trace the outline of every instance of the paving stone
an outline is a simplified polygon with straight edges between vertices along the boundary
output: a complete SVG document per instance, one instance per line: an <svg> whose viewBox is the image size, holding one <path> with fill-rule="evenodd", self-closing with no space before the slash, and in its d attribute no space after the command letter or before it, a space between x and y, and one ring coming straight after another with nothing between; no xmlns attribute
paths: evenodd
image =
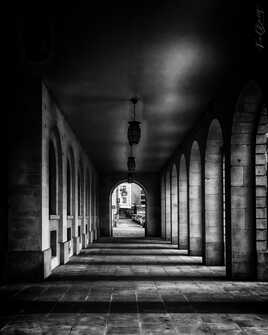
<svg viewBox="0 0 268 335"><path fill-rule="evenodd" d="M137 326L133 326L113 325L108 325L107 332L106 334L109 335L119 335L126 334L133 335L140 334L140 329L138 325Z"/></svg>
<svg viewBox="0 0 268 335"><path fill-rule="evenodd" d="M105 238L85 249L78 255L71 258L70 262L55 269L50 277L43 282L5 285L0 288L1 303L6 307L0 318L1 334L69 334L81 335L86 334L102 335L115 334L217 334L241 335L267 334L268 326L267 304L268 300L268 282L233 282L225 280L225 267L202 266L200 258L189 256L165 241L140 239L111 239Z"/></svg>
<svg viewBox="0 0 268 335"><path fill-rule="evenodd" d="M84 325L78 325L80 326L73 327L70 333L70 335L105 335L106 333L106 327L101 326L97 325L98 326Z"/></svg>

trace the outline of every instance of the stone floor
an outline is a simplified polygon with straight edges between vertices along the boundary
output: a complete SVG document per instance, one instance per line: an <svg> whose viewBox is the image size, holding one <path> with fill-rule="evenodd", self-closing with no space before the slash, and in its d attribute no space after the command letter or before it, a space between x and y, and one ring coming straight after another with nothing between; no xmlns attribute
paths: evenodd
<svg viewBox="0 0 268 335"><path fill-rule="evenodd" d="M180 250L166 242L159 240L116 238L112 239L103 239L82 251L80 255L72 257L68 264L58 267L48 279L42 282L13 284L0 287L0 302L4 308L0 317L0 334L45 334L78 335L91 334L95 335L136 334L148 335L153 334L222 334L241 335L268 334L268 283L258 282L232 282L225 280L225 269L221 267L203 267L201 258L187 256L186 251Z"/></svg>
<svg viewBox="0 0 268 335"><path fill-rule="evenodd" d="M130 219L120 219L116 227L113 227L113 237L129 238L141 238L145 237L145 231L144 227L143 227L137 223L136 223Z"/></svg>

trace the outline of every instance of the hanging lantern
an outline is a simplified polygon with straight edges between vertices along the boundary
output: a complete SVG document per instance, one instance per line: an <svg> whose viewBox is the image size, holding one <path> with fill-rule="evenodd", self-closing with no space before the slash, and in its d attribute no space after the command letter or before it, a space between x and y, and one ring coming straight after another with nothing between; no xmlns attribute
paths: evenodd
<svg viewBox="0 0 268 335"><path fill-rule="evenodd" d="M137 144L139 143L141 135L140 122L136 121L129 121L128 134L128 140L130 145Z"/></svg>
<svg viewBox="0 0 268 335"><path fill-rule="evenodd" d="M138 99L139 98L135 97L129 100L133 103L133 120L128 122L129 123L128 132L128 140L130 145L137 144L138 144L140 140L141 134L140 122L135 120L135 107L138 101Z"/></svg>
<svg viewBox="0 0 268 335"><path fill-rule="evenodd" d="M128 159L127 163L128 171L130 172L134 172L135 170L136 165L135 162L135 157L131 156L129 156Z"/></svg>
<svg viewBox="0 0 268 335"><path fill-rule="evenodd" d="M133 183L134 180L133 173L130 173L129 171L127 179L128 183Z"/></svg>

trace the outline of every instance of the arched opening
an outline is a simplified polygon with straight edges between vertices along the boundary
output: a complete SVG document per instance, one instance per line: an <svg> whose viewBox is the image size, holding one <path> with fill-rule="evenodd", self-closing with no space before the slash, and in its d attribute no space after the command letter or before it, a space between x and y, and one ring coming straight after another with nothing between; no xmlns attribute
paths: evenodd
<svg viewBox="0 0 268 335"><path fill-rule="evenodd" d="M186 250L188 249L188 185L187 170L185 157L186 156L182 155L180 160L179 171L179 231L178 236L179 234L179 249Z"/></svg>
<svg viewBox="0 0 268 335"><path fill-rule="evenodd" d="M213 120L209 128L206 146L205 163L205 247L204 260L207 265L224 265L224 243L225 221L224 205L225 193L224 183L225 177L225 158L223 152L223 139L221 126L218 120Z"/></svg>
<svg viewBox="0 0 268 335"><path fill-rule="evenodd" d="M90 181L89 174L88 170L86 170L85 175L85 191L84 195L85 199L85 202L84 207L85 205L84 213L83 230L82 241L82 245L84 248L87 247L87 246L89 242L89 201L90 196L89 195L90 190L89 189L90 185L89 183Z"/></svg>
<svg viewBox="0 0 268 335"><path fill-rule="evenodd" d="M75 195L74 190L75 192L74 175L74 164L72 152L70 149L67 156L67 183L66 187L67 197L67 235L68 249L69 255L70 257L73 253L73 243L72 238L74 230L74 201Z"/></svg>
<svg viewBox="0 0 268 335"><path fill-rule="evenodd" d="M144 188L136 182L132 183L122 182L117 184L111 193L110 200L111 213L112 233L112 237L129 238L144 238L146 234L147 212L146 208L147 204L146 194Z"/></svg>
<svg viewBox="0 0 268 335"><path fill-rule="evenodd" d="M234 278L242 278L246 279L255 278L256 274L256 248L255 209L255 201L254 176L255 172L254 165L255 138L254 134L262 95L261 90L255 82L250 82L242 92L239 98L233 120L231 143L231 238L231 245L230 256L228 253L227 266L228 276Z"/></svg>
<svg viewBox="0 0 268 335"><path fill-rule="evenodd" d="M72 236L72 223L70 219L70 218L72 214L72 184L71 165L69 159L67 159L67 239L68 245L69 257L72 253L72 242L71 244Z"/></svg>
<svg viewBox="0 0 268 335"><path fill-rule="evenodd" d="M174 164L172 168L171 179L171 238L172 244L178 244L178 187L177 172L177 168L175 164Z"/></svg>
<svg viewBox="0 0 268 335"><path fill-rule="evenodd" d="M97 187L96 183L97 183L96 177L93 176L92 181L91 187L92 191L92 203L91 201L92 207L92 222L91 227L92 225L92 230L93 240L97 240L98 236L97 223L97 196L96 191L97 193Z"/></svg>
<svg viewBox="0 0 268 335"><path fill-rule="evenodd" d="M78 177L78 233L79 243L82 243L82 236L83 230L82 232L84 221L83 222L84 216L84 176L82 163L81 160L79 164Z"/></svg>
<svg viewBox="0 0 268 335"><path fill-rule="evenodd" d="M165 191L166 189L165 195L166 193L165 202L165 211L166 215L165 218L165 222L166 240L171 240L171 184L170 175L170 171L169 169L166 173L165 184Z"/></svg>
<svg viewBox="0 0 268 335"><path fill-rule="evenodd" d="M267 259L268 241L268 227L267 220L268 198L267 194L268 178L268 112L267 107L263 104L261 111L257 129L256 137L255 158L255 169L256 201L256 238L257 260L257 276L259 280L267 281L268 279Z"/></svg>
<svg viewBox="0 0 268 335"><path fill-rule="evenodd" d="M86 179L86 195L85 193L86 200L86 205L85 203L86 209L85 207L86 213L87 218L89 215L89 205L90 199L89 201L90 197L90 182L89 173L87 170Z"/></svg>
<svg viewBox="0 0 268 335"><path fill-rule="evenodd" d="M166 235L165 228L165 178L166 177L162 176L161 183L161 236L164 240L165 238L165 233Z"/></svg>
<svg viewBox="0 0 268 335"><path fill-rule="evenodd" d="M82 187L81 172L79 169L78 176L78 216L81 216L82 214Z"/></svg>
<svg viewBox="0 0 268 335"><path fill-rule="evenodd" d="M62 205L63 198L62 191L62 153L60 139L57 129L51 131L48 143L48 182L49 210L49 224L50 238L51 260L51 268L54 269L60 262L60 242L62 242L64 238L63 226L62 213L63 206Z"/></svg>
<svg viewBox="0 0 268 335"><path fill-rule="evenodd" d="M199 145L197 141L194 141L192 145L191 152L190 160L189 177L189 254L191 255L202 256L202 204L201 173L201 161Z"/></svg>
<svg viewBox="0 0 268 335"><path fill-rule="evenodd" d="M75 211L75 175L74 156L73 152L72 147L69 147L67 154L67 185L66 189L67 193L67 236L69 255L70 256L72 255L74 250L73 245L73 239L75 231L75 221L74 217Z"/></svg>
<svg viewBox="0 0 268 335"><path fill-rule="evenodd" d="M52 140L50 140L49 143L49 215L57 215L58 210L57 205L57 199L58 179L58 171L56 153L54 144Z"/></svg>
<svg viewBox="0 0 268 335"><path fill-rule="evenodd" d="M69 159L67 159L67 216L71 216L72 214L72 181L71 168L71 164Z"/></svg>
<svg viewBox="0 0 268 335"><path fill-rule="evenodd" d="M91 229L92 231L91 235L92 241L94 241L96 236L95 231L95 180L94 176L92 176L91 183Z"/></svg>

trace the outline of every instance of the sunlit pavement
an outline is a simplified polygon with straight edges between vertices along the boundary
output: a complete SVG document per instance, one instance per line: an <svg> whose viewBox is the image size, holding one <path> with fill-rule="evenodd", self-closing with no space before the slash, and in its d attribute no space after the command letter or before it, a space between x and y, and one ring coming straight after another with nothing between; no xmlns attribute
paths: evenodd
<svg viewBox="0 0 268 335"><path fill-rule="evenodd" d="M123 237L128 238L126 237L139 238L143 238L145 235L145 230L142 226L137 223L136 223L130 219L120 219L116 227L113 227L113 237Z"/></svg>

